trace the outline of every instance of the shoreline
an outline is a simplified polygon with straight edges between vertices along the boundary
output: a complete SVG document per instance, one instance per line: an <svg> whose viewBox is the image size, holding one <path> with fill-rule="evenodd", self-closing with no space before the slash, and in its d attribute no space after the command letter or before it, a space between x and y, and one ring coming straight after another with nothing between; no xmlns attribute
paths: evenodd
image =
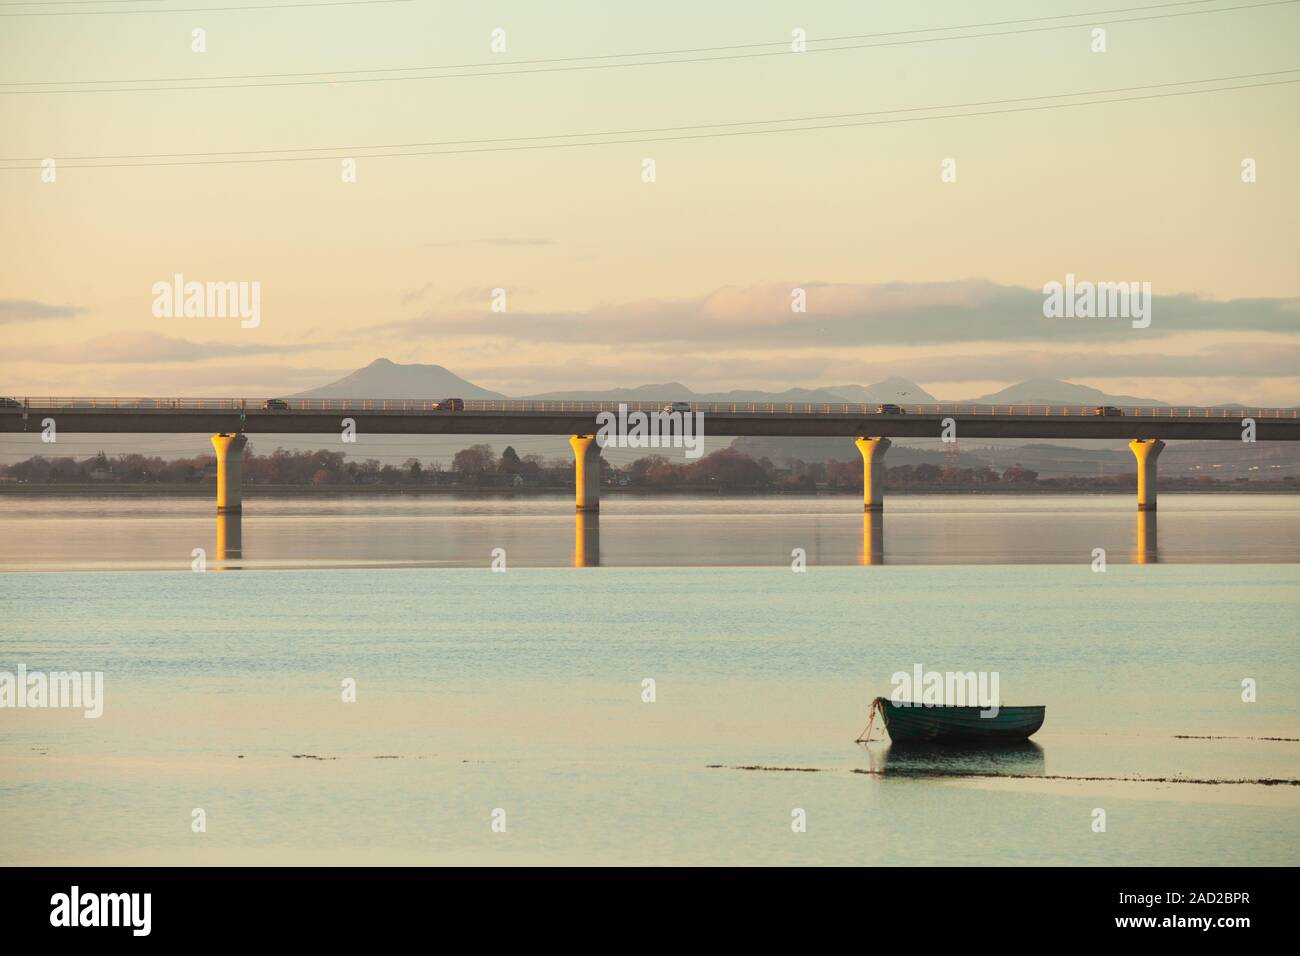
<svg viewBox="0 0 1300 956"><path fill-rule="evenodd" d="M482 498L572 498L572 488L497 488L358 485L247 485L243 487L243 498L303 497L308 498L416 496L456 496ZM0 495L24 497L215 497L215 483L0 483ZM862 496L861 489L825 489L809 490L677 488L668 489L624 488L612 486L600 488L602 496L755 498L778 497L810 497L853 498ZM890 497L963 496L994 497L1045 496L1133 496L1134 488L1058 488L982 489L941 487L889 488ZM1283 495L1300 493L1297 483L1261 482L1217 487L1160 487L1160 495Z"/></svg>

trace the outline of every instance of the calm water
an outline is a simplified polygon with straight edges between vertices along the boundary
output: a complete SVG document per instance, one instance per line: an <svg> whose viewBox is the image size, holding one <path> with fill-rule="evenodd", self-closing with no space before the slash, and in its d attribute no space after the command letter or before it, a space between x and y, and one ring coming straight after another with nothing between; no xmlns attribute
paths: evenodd
<svg viewBox="0 0 1300 956"><path fill-rule="evenodd" d="M1251 738L1300 738L1298 512L1288 499L1163 497L1156 566L1130 565L1136 534L1130 499L890 499L881 567L843 567L863 560L863 524L850 499L730 501L608 499L600 527L600 570L526 566L571 564L577 541L568 502L410 501L252 502L243 522L241 573L189 573L191 547L216 548L206 501L104 502L0 499L0 560L11 569L106 565L117 570L0 573L0 670L103 670L107 703L98 721L64 710L0 710L0 862L384 862L1300 864L1300 786L1131 781L1117 778L1300 779L1300 743ZM1048 721L1029 747L961 754L853 742L892 674L919 663L929 670L997 670L1004 703L1046 703ZM474 567L370 567L366 562L461 563ZM487 571L491 548L505 547L509 572ZM791 548L808 550L809 573L790 572ZM1091 571L1091 548L1107 548L1107 572ZM807 811L807 833L790 832L792 809ZM1258 702L1242 703L1241 680L1257 680ZM207 833L190 832L193 808L207 811ZM507 811L507 833L490 831L493 809ZM340 701L345 678L356 680L357 703ZM1092 832L1095 808L1107 811L1107 832ZM655 680L656 702L642 702L644 678Z"/></svg>
<svg viewBox="0 0 1300 956"><path fill-rule="evenodd" d="M1107 563L1288 563L1300 561L1300 496L1163 495L1158 515L1138 515L1131 495L1102 496L893 496L883 517L864 515L856 497L700 498L606 496L599 519L577 519L570 498L453 498L440 496L313 499L257 499L246 502L244 516L219 524L211 501L200 498L52 498L0 496L0 570L189 569L195 547L212 560L239 557L240 567L487 566L494 549L504 549L507 566L560 567L574 564L631 567L720 566L790 566L794 548L802 548L810 565L910 564L1091 564L1095 548L1105 549Z"/></svg>

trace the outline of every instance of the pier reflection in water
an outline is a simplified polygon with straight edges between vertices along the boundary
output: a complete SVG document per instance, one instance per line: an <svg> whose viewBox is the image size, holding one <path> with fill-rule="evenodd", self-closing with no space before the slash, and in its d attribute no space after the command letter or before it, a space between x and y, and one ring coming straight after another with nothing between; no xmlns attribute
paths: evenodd
<svg viewBox="0 0 1300 956"><path fill-rule="evenodd" d="M864 511L861 556L861 565L866 566L876 566L884 564L884 553L883 532L884 517L882 511Z"/></svg>
<svg viewBox="0 0 1300 956"><path fill-rule="evenodd" d="M1135 564L1152 564L1159 563L1157 531L1157 511L1139 511L1136 516L1136 527L1135 544L1133 558Z"/></svg>
<svg viewBox="0 0 1300 956"><path fill-rule="evenodd" d="M574 516L574 538L572 561L573 567L597 567L601 565L599 512L576 512ZM230 562L238 562L244 558L242 543L242 512L235 511L217 513L215 561L234 569ZM885 564L884 541L884 514L878 511L864 511L862 518L862 531L859 556L861 566L880 566ZM1157 514L1154 510L1136 513L1132 553L1133 562L1139 564L1154 564L1159 562L1157 531Z"/></svg>
<svg viewBox="0 0 1300 956"><path fill-rule="evenodd" d="M242 558L242 517L239 511L218 513L217 518L215 560L219 562L237 561Z"/></svg>
<svg viewBox="0 0 1300 956"><path fill-rule="evenodd" d="M1078 564L1100 547L1112 564L1299 563L1300 496L1209 495L1172 501L1166 512L1120 511L1099 496L1061 496L1030 502L947 497L902 502L887 512L845 511L842 502L816 499L760 500L627 497L596 513L576 513L569 501L444 496L268 497L241 511L214 515L204 504L188 498L138 499L102 496L82 501L56 495L45 498L0 495L0 568L159 568L190 560L192 549L203 548L210 563L239 564L242 568L479 567L496 546L509 551L511 567L786 567L793 545L804 547L817 566ZM601 531L614 542L601 549Z"/></svg>
<svg viewBox="0 0 1300 956"><path fill-rule="evenodd" d="M921 742L892 742L882 750L867 747L870 769L887 776L943 776L947 775L1042 776L1045 772L1044 749L1032 741L1026 740L1002 744L966 745L949 745Z"/></svg>
<svg viewBox="0 0 1300 956"><path fill-rule="evenodd" d="M573 567L600 567L600 537L598 512L589 512L577 511L575 517Z"/></svg>

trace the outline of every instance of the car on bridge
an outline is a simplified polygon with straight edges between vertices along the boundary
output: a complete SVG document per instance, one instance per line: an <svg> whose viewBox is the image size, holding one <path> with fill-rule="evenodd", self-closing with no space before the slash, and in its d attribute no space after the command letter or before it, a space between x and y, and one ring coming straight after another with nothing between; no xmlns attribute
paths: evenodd
<svg viewBox="0 0 1300 956"><path fill-rule="evenodd" d="M263 402L263 409L268 411L289 410L290 407L285 400L276 398L268 399Z"/></svg>
<svg viewBox="0 0 1300 956"><path fill-rule="evenodd" d="M877 406L876 413L882 415L906 415L905 411L899 405L891 403L882 403Z"/></svg>
<svg viewBox="0 0 1300 956"><path fill-rule="evenodd" d="M1122 417L1124 414L1123 410L1115 406L1098 406L1093 409L1092 414L1097 417Z"/></svg>
<svg viewBox="0 0 1300 956"><path fill-rule="evenodd" d="M461 398L446 398L436 403L436 409L456 412L465 410L465 401Z"/></svg>
<svg viewBox="0 0 1300 956"><path fill-rule="evenodd" d="M674 401L664 405L660 411L667 413L689 413L691 409L690 403L683 401Z"/></svg>

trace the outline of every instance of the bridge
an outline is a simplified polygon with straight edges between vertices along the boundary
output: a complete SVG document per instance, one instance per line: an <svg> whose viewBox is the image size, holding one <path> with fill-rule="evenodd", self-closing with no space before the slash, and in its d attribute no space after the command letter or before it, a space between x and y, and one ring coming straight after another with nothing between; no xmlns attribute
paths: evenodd
<svg viewBox="0 0 1300 956"><path fill-rule="evenodd" d="M638 412L665 417L670 408L665 402L494 401L305 399L53 398L0 399L0 432L111 433L211 433L218 463L217 512L239 512L242 504L242 453L249 434L339 434L347 427L359 434L568 435L575 455L575 503L579 513L599 510L599 416ZM1157 462L1165 440L1300 441L1300 409L1227 407L1020 405L941 404L889 406L843 403L689 403L690 413L700 415L706 434L717 437L757 436L842 437L855 443L864 461L864 511L883 510L883 458L894 438L967 438L1128 439L1137 462L1139 512L1157 509Z"/></svg>

